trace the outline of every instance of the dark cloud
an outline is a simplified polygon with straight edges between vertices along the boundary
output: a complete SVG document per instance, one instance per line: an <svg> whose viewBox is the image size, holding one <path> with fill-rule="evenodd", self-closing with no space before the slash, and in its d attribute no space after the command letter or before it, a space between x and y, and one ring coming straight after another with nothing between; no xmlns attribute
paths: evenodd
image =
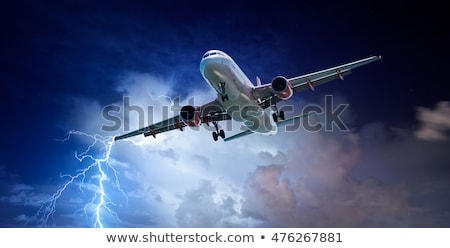
<svg viewBox="0 0 450 248"><path fill-rule="evenodd" d="M450 146L449 142L432 143L416 139L413 131L387 130L382 124L370 124L357 133L347 133L343 135L334 135L330 133L309 133L299 136L298 141L291 142L287 153L288 162L264 166L260 166L251 174L244 192L242 211L245 215L260 220L259 225L267 227L428 227L449 226L445 219L448 214L449 201L450 183L444 179L450 175L450 155L446 151Z"/></svg>
<svg viewBox="0 0 450 248"><path fill-rule="evenodd" d="M220 191L212 181L202 181L198 188L186 191L176 213L178 226L214 227L223 226L227 223L235 226L290 227L448 227L447 219L449 215L450 199L450 184L448 180L450 173L450 156L447 151L450 144L448 139L430 141L416 138L416 129L389 128L378 122L366 125L358 131L340 132L322 132L310 133L303 131L292 133L280 133L277 137L273 137L273 150L259 152L255 155L267 164L258 166L250 173L246 184L237 191L238 197ZM233 219L235 222L225 222L226 219Z"/></svg>

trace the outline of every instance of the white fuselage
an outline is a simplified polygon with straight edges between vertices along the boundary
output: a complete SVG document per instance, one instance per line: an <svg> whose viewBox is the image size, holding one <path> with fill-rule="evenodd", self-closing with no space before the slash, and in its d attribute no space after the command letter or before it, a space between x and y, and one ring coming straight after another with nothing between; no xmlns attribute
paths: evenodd
<svg viewBox="0 0 450 248"><path fill-rule="evenodd" d="M277 132L277 126L272 117L271 108L264 109L260 107L252 93L254 86L248 78L233 60L233 59L223 52L218 50L210 50L203 55L200 65L200 71L204 78L209 84L218 94L218 100L234 121L242 122L250 130L258 133L271 135Z"/></svg>

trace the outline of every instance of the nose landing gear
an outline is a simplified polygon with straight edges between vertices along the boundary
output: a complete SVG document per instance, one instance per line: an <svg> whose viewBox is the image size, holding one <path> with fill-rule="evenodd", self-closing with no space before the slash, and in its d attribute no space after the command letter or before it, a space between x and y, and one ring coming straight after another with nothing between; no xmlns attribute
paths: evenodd
<svg viewBox="0 0 450 248"><path fill-rule="evenodd" d="M221 96L222 102L229 100L228 95L226 93L225 88L225 84L227 83L223 82L219 82L218 84L218 88L219 87L221 92Z"/></svg>

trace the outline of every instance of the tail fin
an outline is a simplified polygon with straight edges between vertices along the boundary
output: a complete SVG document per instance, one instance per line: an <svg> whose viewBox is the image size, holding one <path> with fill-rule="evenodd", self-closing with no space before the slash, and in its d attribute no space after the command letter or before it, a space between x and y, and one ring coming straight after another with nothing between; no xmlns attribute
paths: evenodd
<svg viewBox="0 0 450 248"><path fill-rule="evenodd" d="M257 76L256 78L257 86L261 86L261 79Z"/></svg>

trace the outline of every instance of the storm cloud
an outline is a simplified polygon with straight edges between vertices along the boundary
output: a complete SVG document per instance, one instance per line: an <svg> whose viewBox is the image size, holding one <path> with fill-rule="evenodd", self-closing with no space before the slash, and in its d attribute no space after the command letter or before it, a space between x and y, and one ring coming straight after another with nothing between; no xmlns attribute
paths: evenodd
<svg viewBox="0 0 450 248"><path fill-rule="evenodd" d="M359 133L349 133L342 135L332 135L324 133L308 133L290 134L291 138L284 135L287 148L274 154L263 152L258 155L266 158L271 155L271 164L259 165L251 172L240 190L241 203L233 201L234 206L238 208L238 212L233 212L232 216L248 226L275 227L448 227L448 211L441 211L449 207L449 184L445 179L446 175L440 175L439 167L448 166L450 158L442 144L424 144L425 141L416 139L413 132L405 136L379 125L368 125ZM204 185L186 194L178 210L183 212L183 216L192 216L196 223L180 222L184 226L215 226L224 213L219 211L221 205L217 202L214 206L213 196L218 194L211 188ZM379 139L380 132L390 135L389 139L370 145L364 144L373 139ZM208 213L215 218L207 218ZM376 170L382 173L371 173ZM400 180L392 180L393 176Z"/></svg>

